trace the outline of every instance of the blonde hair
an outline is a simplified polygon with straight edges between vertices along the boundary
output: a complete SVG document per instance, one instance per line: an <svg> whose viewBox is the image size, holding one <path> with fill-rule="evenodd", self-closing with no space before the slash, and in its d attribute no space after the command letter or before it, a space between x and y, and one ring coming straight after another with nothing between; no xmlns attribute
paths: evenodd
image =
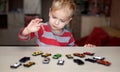
<svg viewBox="0 0 120 72"><path fill-rule="evenodd" d="M51 8L51 11L55 11L66 7L67 8L71 11L71 16L73 16L76 10L76 6L73 0L53 0Z"/></svg>

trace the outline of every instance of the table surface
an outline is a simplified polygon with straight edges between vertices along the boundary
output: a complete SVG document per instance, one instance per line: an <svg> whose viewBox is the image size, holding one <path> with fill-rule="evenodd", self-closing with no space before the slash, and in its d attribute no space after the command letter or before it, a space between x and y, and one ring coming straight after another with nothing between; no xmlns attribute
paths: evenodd
<svg viewBox="0 0 120 72"><path fill-rule="evenodd" d="M14 46L0 46L0 72L119 72L120 70L120 55L119 57L120 53L120 47L98 47L92 48L76 47L30 47ZM73 59L68 59L64 56L67 54L72 54L76 52L82 53L87 51L88 52L96 53L95 54L94 56L100 56L105 57L107 61L111 62L111 65L109 66L105 66L100 64L87 62L86 63L84 59L87 58L93 58L90 56L84 56L86 57L84 58L75 57L74 55L75 60L76 59L80 59L84 61L85 63L84 65L79 65L73 62ZM23 57L26 56L30 57L30 61L34 61L36 63L35 65L28 68L23 66L23 65L19 67L16 69L11 69L10 66L11 65L17 62ZM49 59L51 59L49 64L43 64L42 62L44 58L40 56L32 56L32 54L34 51L38 51L40 50L45 53L50 53L53 55L49 57L51 58ZM52 56L57 53L63 54L61 58L65 60L65 61L64 65L57 65L58 59L53 59Z"/></svg>

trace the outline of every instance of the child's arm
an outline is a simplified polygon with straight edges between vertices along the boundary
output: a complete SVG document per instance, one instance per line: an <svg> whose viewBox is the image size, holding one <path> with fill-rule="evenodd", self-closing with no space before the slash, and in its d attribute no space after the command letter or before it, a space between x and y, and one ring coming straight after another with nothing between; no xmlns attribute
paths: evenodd
<svg viewBox="0 0 120 72"><path fill-rule="evenodd" d="M25 35L29 35L31 32L35 32L39 30L40 28L41 23L42 25L42 19L37 18L30 21L32 22L29 23L27 27L26 26L22 32L22 35L27 36Z"/></svg>
<svg viewBox="0 0 120 72"><path fill-rule="evenodd" d="M23 29L19 31L18 36L19 39L24 41L32 39L34 36L34 32L38 31L40 28L41 23L42 25L42 19L41 19L35 18L37 19L33 19L28 25L28 26Z"/></svg>

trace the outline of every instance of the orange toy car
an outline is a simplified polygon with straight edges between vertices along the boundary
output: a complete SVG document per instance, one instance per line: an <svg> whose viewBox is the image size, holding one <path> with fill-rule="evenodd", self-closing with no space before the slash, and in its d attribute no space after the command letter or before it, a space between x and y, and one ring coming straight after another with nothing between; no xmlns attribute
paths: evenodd
<svg viewBox="0 0 120 72"><path fill-rule="evenodd" d="M110 62L103 60L96 60L97 63L102 64L108 66L112 65L111 64Z"/></svg>
<svg viewBox="0 0 120 72"><path fill-rule="evenodd" d="M85 56L85 54L81 53L73 53L73 55L79 57L84 58Z"/></svg>

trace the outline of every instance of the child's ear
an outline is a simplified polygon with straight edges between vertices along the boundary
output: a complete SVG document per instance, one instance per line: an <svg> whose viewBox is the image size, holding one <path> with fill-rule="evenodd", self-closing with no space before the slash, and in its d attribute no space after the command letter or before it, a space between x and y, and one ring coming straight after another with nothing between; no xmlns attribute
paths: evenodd
<svg viewBox="0 0 120 72"><path fill-rule="evenodd" d="M69 23L72 19L72 17L68 20L67 24L69 24Z"/></svg>
<svg viewBox="0 0 120 72"><path fill-rule="evenodd" d="M71 17L69 23L72 19L72 17Z"/></svg>

